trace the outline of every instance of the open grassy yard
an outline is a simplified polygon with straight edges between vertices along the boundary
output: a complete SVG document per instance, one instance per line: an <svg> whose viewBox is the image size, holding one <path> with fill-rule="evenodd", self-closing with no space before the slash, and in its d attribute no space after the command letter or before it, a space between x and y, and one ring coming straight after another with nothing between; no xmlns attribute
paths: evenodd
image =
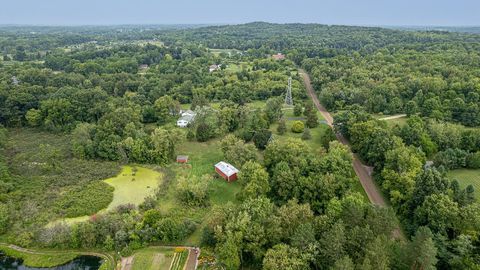
<svg viewBox="0 0 480 270"><path fill-rule="evenodd" d="M294 116L292 108L286 108L283 110L285 119L286 119L287 131L286 133L282 135L278 134L277 130L278 124L276 123L271 126L270 129L273 133L276 139L284 140L288 138L301 138L303 133L295 133L290 130L294 122L298 120L306 122L306 118L303 115L299 116ZM323 134L329 127L328 125L322 123L317 127L310 130L312 139L306 141L306 143L310 145L313 150L317 149L321 147L320 139ZM318 115L319 121L322 121L323 119L319 112Z"/></svg>
<svg viewBox="0 0 480 270"><path fill-rule="evenodd" d="M448 172L447 174L451 179L455 179L459 181L461 188L465 188L466 186L471 185L474 187L475 191L475 197L478 199L476 200L480 199L480 169L475 170L471 169L456 169L458 170L453 170Z"/></svg>
<svg viewBox="0 0 480 270"><path fill-rule="evenodd" d="M142 249L136 251L133 256L134 256L133 264L130 270L169 270L171 265L174 253L174 248L156 247L149 247Z"/></svg>
<svg viewBox="0 0 480 270"><path fill-rule="evenodd" d="M213 166L224 158L220 148L219 140L212 140L204 143L186 141L179 145L176 152L181 155L189 155L189 160L187 164L172 164L166 169L171 172L170 179L168 179L169 183L159 199L159 208L165 214L173 214L178 217L188 218L194 221L199 225L196 230L190 237L185 240L183 244L194 245L199 245L201 236L202 226L208 217L208 213L214 205L223 205L228 202L236 202L236 193L240 192L241 185L237 182L229 183L217 177ZM199 177L206 174L213 176L215 178L209 183L210 204L206 207L186 207L176 198L176 191L177 179L182 176L185 177Z"/></svg>

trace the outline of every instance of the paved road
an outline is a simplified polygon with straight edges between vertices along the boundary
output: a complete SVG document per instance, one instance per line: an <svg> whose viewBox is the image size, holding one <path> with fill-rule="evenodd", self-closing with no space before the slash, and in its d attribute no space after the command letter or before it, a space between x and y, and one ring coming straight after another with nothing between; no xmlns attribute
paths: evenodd
<svg viewBox="0 0 480 270"><path fill-rule="evenodd" d="M363 164L355 153L353 153L353 167L357 176L369 199L371 203L381 206L386 206L385 201L381 193L378 189L372 178L370 173L368 167ZM333 118L331 115L320 102L311 84L310 77L303 69L299 69L299 73L302 77L309 96L310 96L313 101L315 105L326 121L329 126L333 128ZM350 148L350 144L349 143L344 136L340 134L336 134L338 141Z"/></svg>

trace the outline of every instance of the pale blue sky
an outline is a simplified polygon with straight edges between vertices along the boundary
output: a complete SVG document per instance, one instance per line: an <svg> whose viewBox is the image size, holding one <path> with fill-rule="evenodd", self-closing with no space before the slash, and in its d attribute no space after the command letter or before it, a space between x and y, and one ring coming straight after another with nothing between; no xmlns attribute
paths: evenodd
<svg viewBox="0 0 480 270"><path fill-rule="evenodd" d="M263 21L283 23L289 22L361 25L469 25L480 25L480 0L287 0L167 0L25 0L0 0L0 24L32 24L55 25L116 24L181 24L210 23L241 23L255 21Z"/></svg>

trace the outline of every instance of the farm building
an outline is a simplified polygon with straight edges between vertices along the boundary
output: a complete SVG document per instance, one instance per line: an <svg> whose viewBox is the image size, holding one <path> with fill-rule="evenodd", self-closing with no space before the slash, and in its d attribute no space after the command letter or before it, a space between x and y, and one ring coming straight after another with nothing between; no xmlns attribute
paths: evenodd
<svg viewBox="0 0 480 270"><path fill-rule="evenodd" d="M178 155L176 159L176 162L179 163L187 163L188 161L188 156L184 155Z"/></svg>
<svg viewBox="0 0 480 270"><path fill-rule="evenodd" d="M218 65L214 64L215 65L211 65L209 68L209 72L211 72L215 71L220 70L221 66L221 64Z"/></svg>
<svg viewBox="0 0 480 270"><path fill-rule="evenodd" d="M186 127L195 119L196 113L190 110L188 110L186 111L181 113L181 117L177 120L177 126L180 127Z"/></svg>
<svg viewBox="0 0 480 270"><path fill-rule="evenodd" d="M285 55L281 53L276 53L278 54L272 55L272 58L275 60L283 60L285 59Z"/></svg>
<svg viewBox="0 0 480 270"><path fill-rule="evenodd" d="M237 175L239 171L238 169L237 169L232 165L228 163L221 161L215 165L215 171L223 178L227 181L229 182L237 180Z"/></svg>

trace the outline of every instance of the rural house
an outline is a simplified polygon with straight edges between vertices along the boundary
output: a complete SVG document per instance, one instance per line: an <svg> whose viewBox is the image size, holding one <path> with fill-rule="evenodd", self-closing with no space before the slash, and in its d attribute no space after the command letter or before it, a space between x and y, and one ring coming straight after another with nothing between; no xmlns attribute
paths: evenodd
<svg viewBox="0 0 480 270"><path fill-rule="evenodd" d="M223 178L227 181L229 182L237 180L237 175L239 171L238 169L237 169L232 165L228 163L221 161L222 162L218 162L215 166L215 171Z"/></svg>
<svg viewBox="0 0 480 270"><path fill-rule="evenodd" d="M186 110L188 111L181 112L181 116L177 121L177 126L180 127L186 127L195 119L196 113L190 110Z"/></svg>
<svg viewBox="0 0 480 270"><path fill-rule="evenodd" d="M283 60L285 59L285 55L281 53L276 53L278 54L272 55L272 58L275 60Z"/></svg>
<svg viewBox="0 0 480 270"><path fill-rule="evenodd" d="M209 72L214 72L212 71L220 70L221 66L221 64L218 65L214 64L209 67Z"/></svg>

